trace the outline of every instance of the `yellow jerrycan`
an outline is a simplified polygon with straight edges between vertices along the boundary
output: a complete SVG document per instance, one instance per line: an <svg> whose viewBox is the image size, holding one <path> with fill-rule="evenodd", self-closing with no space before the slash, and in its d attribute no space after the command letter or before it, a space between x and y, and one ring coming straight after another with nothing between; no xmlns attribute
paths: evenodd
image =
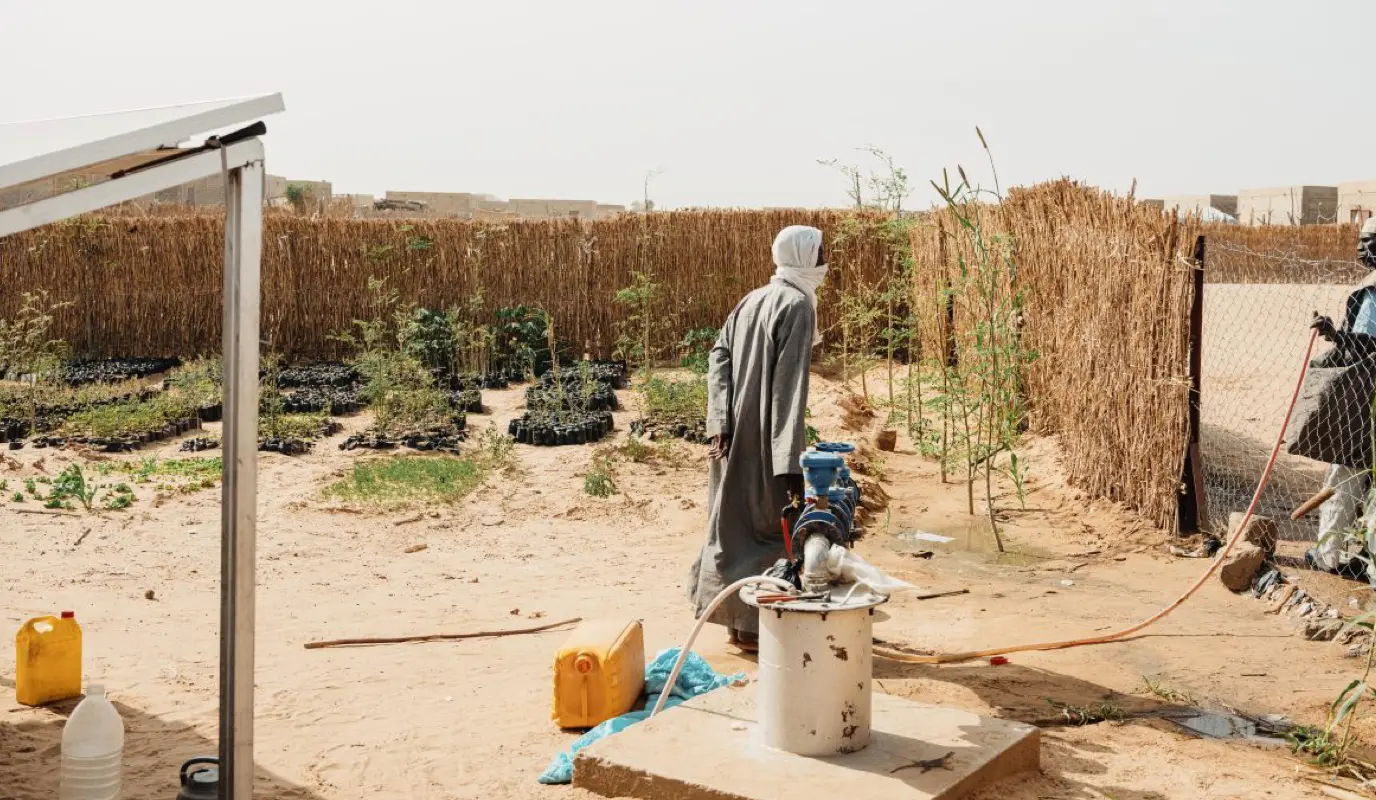
<svg viewBox="0 0 1376 800"><path fill-rule="evenodd" d="M17 661L16 676L16 694L18 704L36 706L82 696L82 634L73 612L63 611L60 618L45 616L30 620L21 627L16 636Z"/></svg>
<svg viewBox="0 0 1376 800"><path fill-rule="evenodd" d="M554 686L552 720L562 728L589 728L629 711L635 706L643 690L645 667L643 628L639 620L629 621L597 620L581 624L558 651L554 660Z"/></svg>

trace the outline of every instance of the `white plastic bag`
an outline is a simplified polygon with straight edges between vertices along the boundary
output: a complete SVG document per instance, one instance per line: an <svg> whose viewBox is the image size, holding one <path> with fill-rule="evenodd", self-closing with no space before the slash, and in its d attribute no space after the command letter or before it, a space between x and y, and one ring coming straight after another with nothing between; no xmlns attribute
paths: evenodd
<svg viewBox="0 0 1376 800"><path fill-rule="evenodd" d="M886 597L898 592L917 590L916 586L888 575L866 561L853 551L839 545L832 545L828 553L826 566L833 579L843 583L857 583L869 588L876 593Z"/></svg>

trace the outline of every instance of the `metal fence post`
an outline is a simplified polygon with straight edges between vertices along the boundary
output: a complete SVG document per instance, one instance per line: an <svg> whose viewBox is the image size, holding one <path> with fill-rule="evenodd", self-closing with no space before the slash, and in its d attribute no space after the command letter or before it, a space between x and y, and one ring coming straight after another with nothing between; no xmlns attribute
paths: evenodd
<svg viewBox="0 0 1376 800"><path fill-rule="evenodd" d="M1191 303L1189 337L1189 368L1190 376L1188 434L1182 476L1182 490L1178 507L1178 532L1182 534L1208 530L1209 518L1201 444L1202 372L1203 323L1206 243L1204 235L1199 235L1195 241L1192 260L1193 270L1193 294Z"/></svg>

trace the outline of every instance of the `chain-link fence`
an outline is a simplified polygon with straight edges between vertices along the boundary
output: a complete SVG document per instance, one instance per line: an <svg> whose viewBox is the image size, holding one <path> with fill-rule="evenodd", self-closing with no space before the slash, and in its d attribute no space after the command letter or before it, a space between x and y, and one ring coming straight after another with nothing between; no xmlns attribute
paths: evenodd
<svg viewBox="0 0 1376 800"><path fill-rule="evenodd" d="M1350 258L1307 258L1287 249L1260 251L1241 244L1210 239L1204 271L1201 384L1200 440L1209 523L1215 533L1224 533L1231 513L1245 511L1261 477L1300 376L1315 313L1330 317L1339 328L1350 322L1347 299L1367 273ZM1297 555L1320 539L1320 520L1324 512L1332 516L1336 503L1292 521L1292 513L1324 489L1333 459L1370 462L1370 428L1371 380L1360 353L1339 352L1320 337L1312 355L1327 367L1310 370L1274 470L1255 512L1277 523L1284 553ZM1348 507L1361 500L1366 476L1360 464L1351 464L1338 491ZM1339 527L1349 527L1356 517L1339 519ZM1227 282L1214 282L1211 273L1226 277Z"/></svg>

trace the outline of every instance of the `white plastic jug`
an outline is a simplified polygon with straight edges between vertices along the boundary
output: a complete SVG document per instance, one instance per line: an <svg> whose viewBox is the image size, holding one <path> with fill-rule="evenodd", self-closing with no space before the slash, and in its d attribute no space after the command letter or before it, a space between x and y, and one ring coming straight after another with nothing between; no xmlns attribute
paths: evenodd
<svg viewBox="0 0 1376 800"><path fill-rule="evenodd" d="M65 725L62 736L60 800L118 800L121 790L124 725L118 711L106 697L103 686L91 685Z"/></svg>

